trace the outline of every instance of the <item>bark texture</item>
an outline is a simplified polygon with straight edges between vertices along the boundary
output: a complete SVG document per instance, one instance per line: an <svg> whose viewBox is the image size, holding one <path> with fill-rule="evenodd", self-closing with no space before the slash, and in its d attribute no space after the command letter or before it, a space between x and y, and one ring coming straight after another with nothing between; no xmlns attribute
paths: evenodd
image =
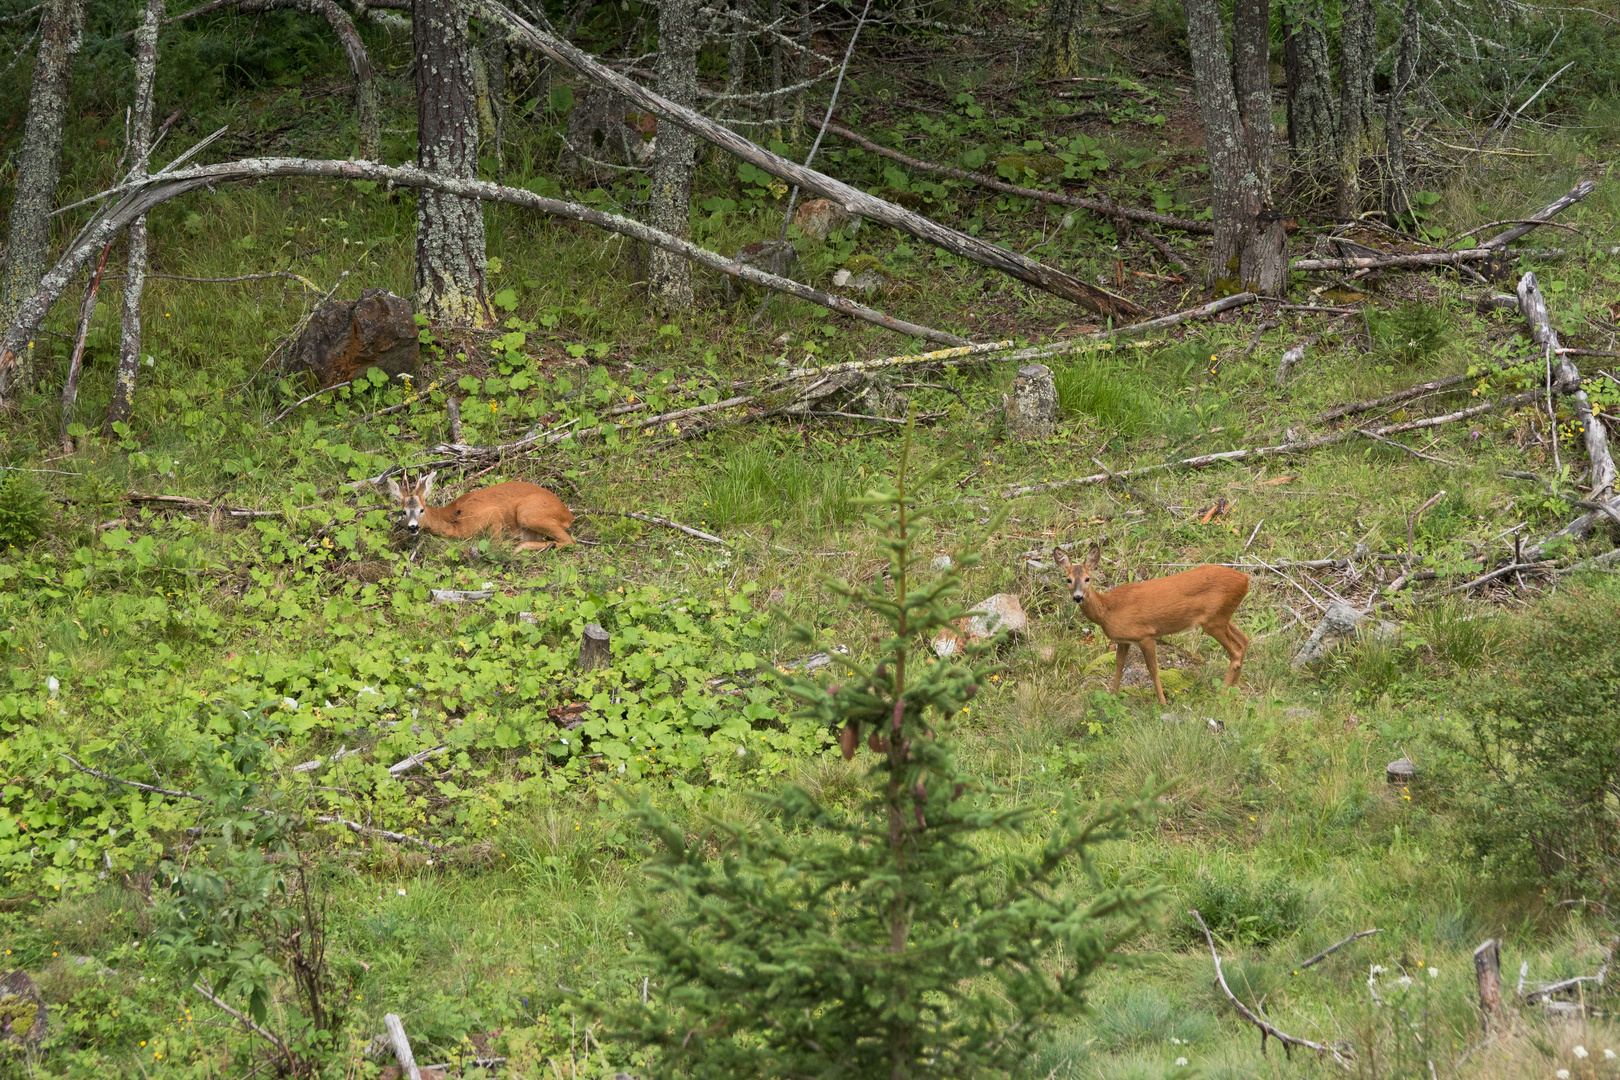
<svg viewBox="0 0 1620 1080"><path fill-rule="evenodd" d="M1331 186L1336 164L1336 130L1328 41L1323 25L1323 14L1320 0L1297 0L1285 7L1286 26L1284 55L1287 84L1287 123L1292 169L1297 184L1324 177Z"/></svg>
<svg viewBox="0 0 1620 1080"><path fill-rule="evenodd" d="M1211 174L1215 235L1210 280L1230 292L1246 290L1268 295L1279 292L1287 278L1286 233L1272 196L1273 147L1269 76L1269 0L1235 0L1232 55L1228 53L1218 0L1188 0L1186 5L1190 46Z"/></svg>
<svg viewBox="0 0 1620 1080"><path fill-rule="evenodd" d="M1080 54L1082 38L1084 6L1081 0L1051 0L1043 39L1043 57L1041 71L1043 77L1051 79L1071 78L1080 74Z"/></svg>
<svg viewBox="0 0 1620 1080"><path fill-rule="evenodd" d="M35 291L48 264L50 231L74 60L81 46L85 11L85 0L49 0L42 18L41 39L35 63L23 143L16 160L15 198L11 209L5 270L0 282L0 325L9 325L23 301Z"/></svg>
<svg viewBox="0 0 1620 1080"><path fill-rule="evenodd" d="M1362 191L1360 180L1360 162L1375 124L1373 97L1373 78L1377 55L1376 42L1376 17L1371 0L1346 0L1343 6L1341 38L1341 64L1342 78L1339 117L1339 172L1338 217L1347 221L1358 217L1361 211Z"/></svg>
<svg viewBox="0 0 1620 1080"><path fill-rule="evenodd" d="M147 241L145 219L142 215L129 228L127 268L123 294L120 356L102 434L112 435L114 423L126 422L131 414L139 370L142 341L140 307L147 267ZM150 150L158 33L164 18L164 0L148 0L145 18L136 35L135 95L130 138L131 178L146 176Z"/></svg>
<svg viewBox="0 0 1620 1080"><path fill-rule="evenodd" d="M461 179L477 179L478 122L472 51L466 11L457 0L415 0L412 25L418 110L418 165L427 171ZM414 301L417 311L438 323L484 326L494 323L485 290L485 231L480 203L425 189L418 194Z"/></svg>
<svg viewBox="0 0 1620 1080"><path fill-rule="evenodd" d="M690 198L695 146L693 133L672 124L660 124L649 195L649 222L653 228L683 239L690 234ZM697 23L697 0L661 0L659 7L659 46L656 70L661 97L690 109L695 105L697 94L697 54L703 34ZM647 276L650 302L665 312L687 311L694 304L690 262L678 255L659 247L649 251Z"/></svg>
<svg viewBox="0 0 1620 1080"><path fill-rule="evenodd" d="M1414 78L1420 40L1418 0L1407 0L1402 22L1402 30L1393 81L1386 102L1385 131L1386 150L1389 172L1384 190L1386 221L1392 224L1414 217L1410 201L1410 179L1407 165L1404 126L1406 94Z"/></svg>

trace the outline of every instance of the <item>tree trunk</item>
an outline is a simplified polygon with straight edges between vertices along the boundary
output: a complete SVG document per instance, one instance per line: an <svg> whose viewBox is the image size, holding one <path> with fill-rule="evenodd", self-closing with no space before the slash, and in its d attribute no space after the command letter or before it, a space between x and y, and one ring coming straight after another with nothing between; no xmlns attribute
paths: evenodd
<svg viewBox="0 0 1620 1080"><path fill-rule="evenodd" d="M1404 13L1397 63L1386 103L1385 134L1389 174L1384 194L1386 221L1393 226L1404 219L1415 221L1410 201L1410 179L1406 160L1404 132L1404 107L1406 94L1414 76L1419 44L1418 0L1408 0Z"/></svg>
<svg viewBox="0 0 1620 1080"><path fill-rule="evenodd" d="M505 28L487 24L483 40L482 58L491 116L490 136L497 165L497 181L505 182L504 131L507 115L507 42Z"/></svg>
<svg viewBox="0 0 1620 1080"><path fill-rule="evenodd" d="M456 178L477 179L477 104L467 15L458 0L415 0L412 25L418 110L418 164L425 170ZM415 286L415 308L434 322L486 326L494 322L485 294L485 235L481 204L425 189L418 193Z"/></svg>
<svg viewBox="0 0 1620 1080"><path fill-rule="evenodd" d="M85 0L48 0L42 22L22 145L16 160L15 195L11 210L5 270L0 282L0 326L9 326L21 305L37 288L48 264L51 217L57 185L74 58L81 47L85 8ZM17 372L25 382L30 374L25 366Z"/></svg>
<svg viewBox="0 0 1620 1080"><path fill-rule="evenodd" d="M1287 24L1284 51L1287 86L1287 123L1290 152L1290 170L1297 186L1324 179L1331 190L1337 163L1335 140L1336 136L1328 42L1324 29L1320 0L1301 0L1284 8Z"/></svg>
<svg viewBox="0 0 1620 1080"><path fill-rule="evenodd" d="M1339 174L1338 217L1345 222L1357 218L1361 211L1360 163L1375 122L1373 103L1373 77L1377 54L1376 43L1376 17L1371 0L1345 0L1341 36L1341 58L1342 82L1339 123Z"/></svg>
<svg viewBox="0 0 1620 1080"><path fill-rule="evenodd" d="M1235 57L1229 57L1218 0L1186 0L1189 40L1211 174L1215 241L1209 278L1226 292L1251 291L1270 296L1281 291L1287 280L1286 233L1272 200L1272 129L1269 75L1269 0L1235 0L1233 35Z"/></svg>
<svg viewBox="0 0 1620 1080"><path fill-rule="evenodd" d="M660 123L649 197L649 225L684 240L690 233L690 195L695 143L692 133L672 123ZM697 22L695 0L661 0L659 11L659 47L656 70L661 96L690 109L696 102L697 52L703 38ZM649 300L658 309L671 313L690 309L694 301L690 262L679 256L657 247L649 252L648 269Z"/></svg>
<svg viewBox="0 0 1620 1080"><path fill-rule="evenodd" d="M130 225L126 277L123 288L122 335L120 355L107 414L102 432L104 437L113 435L113 424L127 421L132 412L142 345L142 331L139 312L147 266L147 242L145 220L144 215ZM164 18L164 0L148 0L145 19L136 34L135 97L130 136L131 178L147 174L150 149L158 33Z"/></svg>
<svg viewBox="0 0 1620 1080"><path fill-rule="evenodd" d="M1084 6L1081 0L1051 0L1044 34L1042 66L1040 70L1042 77L1050 79L1070 78L1080 74L1080 59Z"/></svg>

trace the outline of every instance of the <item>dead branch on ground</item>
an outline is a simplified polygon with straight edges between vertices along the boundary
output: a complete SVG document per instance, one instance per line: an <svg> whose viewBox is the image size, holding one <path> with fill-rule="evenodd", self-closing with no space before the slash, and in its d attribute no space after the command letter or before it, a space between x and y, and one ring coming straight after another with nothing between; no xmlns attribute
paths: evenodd
<svg viewBox="0 0 1620 1080"><path fill-rule="evenodd" d="M1291 1049L1296 1046L1311 1050L1322 1056L1330 1055L1337 1064L1348 1072L1355 1071L1348 1060L1344 1057L1339 1048L1310 1040L1289 1035L1274 1026L1248 1007L1232 992L1225 979L1222 965L1213 936L1198 910L1192 909L1189 913L1194 917L1203 932L1212 956L1217 983L1242 1017L1257 1027L1262 1032L1262 1051L1264 1055L1266 1038L1275 1038L1285 1046L1285 1056L1291 1057Z"/></svg>
<svg viewBox="0 0 1620 1080"><path fill-rule="evenodd" d="M1359 939L1376 934L1381 932L1381 928L1373 928L1363 931L1354 933L1333 945L1323 950L1295 967L1292 974L1296 975L1314 965L1345 946Z"/></svg>
<svg viewBox="0 0 1620 1080"><path fill-rule="evenodd" d="M1614 485L1616 469L1609 451L1605 427L1594 417L1588 397L1580 385L1580 373L1568 354L1560 354L1560 344L1556 333L1551 326L1546 305L1533 272L1528 272L1521 279L1517 289L1520 311L1529 323L1533 341L1545 349L1550 367L1555 367L1559 382L1572 387L1569 393L1577 416L1583 428L1584 441L1592 467L1591 496L1600 500ZM1554 356L1558 357L1556 365L1551 364Z"/></svg>
<svg viewBox="0 0 1620 1080"><path fill-rule="evenodd" d="M570 508L576 517L610 515L643 521L677 531L703 541L730 547L730 543L722 538L666 518L642 513L607 509L587 508Z"/></svg>

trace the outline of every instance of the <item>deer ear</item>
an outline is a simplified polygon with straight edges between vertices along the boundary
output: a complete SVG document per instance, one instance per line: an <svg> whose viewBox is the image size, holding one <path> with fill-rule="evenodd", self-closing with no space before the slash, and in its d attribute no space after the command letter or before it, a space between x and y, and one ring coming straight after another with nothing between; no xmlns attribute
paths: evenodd
<svg viewBox="0 0 1620 1080"><path fill-rule="evenodd" d="M391 477L386 477L386 483L387 489L391 498L397 503L404 501L404 495L398 483Z"/></svg>
<svg viewBox="0 0 1620 1080"><path fill-rule="evenodd" d="M436 476L436 469L419 480L416 486L416 491L420 498L425 502L430 498Z"/></svg>
<svg viewBox="0 0 1620 1080"><path fill-rule="evenodd" d="M1100 549L1098 545L1094 543L1089 546L1086 564L1087 569L1094 569L1100 564Z"/></svg>
<svg viewBox="0 0 1620 1080"><path fill-rule="evenodd" d="M1057 565L1066 569L1072 564L1065 552L1060 547L1054 547L1053 552L1054 559Z"/></svg>

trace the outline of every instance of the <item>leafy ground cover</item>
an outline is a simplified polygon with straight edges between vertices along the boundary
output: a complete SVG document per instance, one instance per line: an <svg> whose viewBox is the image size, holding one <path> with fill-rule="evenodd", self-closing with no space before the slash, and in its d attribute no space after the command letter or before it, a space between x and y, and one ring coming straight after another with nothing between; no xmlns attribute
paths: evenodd
<svg viewBox="0 0 1620 1080"><path fill-rule="evenodd" d="M0 695L0 935L8 963L38 974L56 1026L39 1056L3 1066L48 1075L234 1076L273 1066L277 1055L192 988L197 983L345 1076L377 1069L362 1053L388 1011L402 1014L424 1063L503 1055L510 1076L634 1072L646 1062L589 1034L590 1003L631 1001L644 990L631 928L646 837L622 811L621 792L645 793L692 836L714 818L744 830L769 812L748 793L792 779L831 805L853 805L868 757L842 760L835 731L798 718L773 672L807 664L794 624L867 660L876 627L826 582L881 582L886 560L860 498L896 465L893 433L833 423L740 425L696 441L665 429L609 430L442 482L446 496L504 478L547 483L572 505L655 513L722 535L720 546L612 515L583 518L580 547L532 557L495 540L411 543L366 479L448 438L447 397L459 397L466 443L496 443L544 421L594 428L615 405L659 410L720 401L725 384L791 365L905 353L914 344L779 298L755 327L756 296L728 308L714 279L690 318L648 314L632 245L502 208L487 211L498 335L425 327L426 372L411 384L373 379L278 415L313 388L277 369L276 348L327 289L410 288L413 197L362 185L273 183L206 194L154 212L148 334L137 418L109 441L54 428L73 319L64 304L41 347L38 388L1 432ZM1493 366L1531 353L1516 314L1480 315L1454 278L1391 274L1324 297L1366 304L1357 318L1263 309L1054 360L1064 421L1048 441L1011 440L999 411L1013 373L998 364L936 370L905 393L939 420L912 435L934 516L917 542L942 554L978 546L968 597L1017 592L1032 621L961 715L961 764L1045 815L1174 779L1154 823L1093 853L1103 879L1163 884L1171 900L1092 985L1092 1007L1026 1064L1030 1077L1334 1075L1332 1061L1269 1056L1216 990L1194 907L1216 932L1232 988L1293 1034L1355 1044L1364 1076L1609 1076L1620 1037L1606 1021L1539 1023L1482 1046L1470 952L1492 935L1539 980L1595 971L1608 945L1613 771L1588 751L1610 739L1612 697L1579 698L1573 742L1547 750L1516 724L1573 681L1612 678L1612 613L1620 596L1606 578L1534 577L1428 604L1397 593L1398 636L1358 641L1312 670L1291 669L1291 653L1333 595L1364 600L1400 570L1372 560L1345 574L1259 573L1237 621L1255 639L1238 689L1220 689L1221 651L1189 634L1163 651L1173 703L1161 710L1134 665L1123 700L1102 694L1113 653L1037 563L1055 542L1100 540L1108 584L1241 557L1266 564L1402 551L1448 586L1568 519L1580 460L1577 433L1532 406L1438 429L1413 447L1449 465L1366 440L1264 462L1009 497L1015 487L1288 439L1329 406L1449 374L1471 375L1449 394L1388 410L1392 422L1538 384L1541 365ZM1120 62L1097 67L1115 95L1083 107L1019 80L1004 59L966 52L939 93L876 64L853 75L859 127L905 137L908 154L1036 183L1058 182L1192 216L1208 204L1182 83ZM824 287L838 269L882 269L884 310L972 337L1041 340L1091 327L1070 306L872 227L822 243L797 236L805 276ZM863 151L828 147L828 169L969 230L1110 282L1166 267L1112 223L905 172ZM1544 204L1608 157L1607 129L1521 136L1520 153L1434 182L1429 228L1455 233ZM1566 344L1612 348L1614 189L1602 185L1563 219L1592 239L1585 257L1535 264ZM245 148L339 151L333 97L291 91L268 75L254 98L185 121L200 135L230 118ZM701 172L693 235L717 251L776 234L785 191L717 158ZM1589 799L1576 806L1539 791L1524 817L1497 829L1484 795L1535 792L1536 776L1476 771L1505 754L1552 772L1584 755ZM564 94L531 101L507 157L511 174L551 191ZM116 304L107 300L92 325L79 415L99 415L117 348ZM79 129L68 188L99 189L115 156ZM280 512L254 520L127 502L130 490ZM1574 820L1606 858L1564 867L1544 840ZM1129 277L1132 296L1165 311L1196 301L1192 284ZM613 635L611 666L579 672L576 643L592 621ZM1273 377L1282 350L1326 331L1284 388ZM321 961L325 1036L295 973ZM1298 962L1357 930L1381 929L1304 971ZM606 206L636 204L629 184L573 194ZM1383 768L1400 756L1419 763L1415 785L1389 786ZM434 603L436 588L493 593L479 603ZM310 279L198 283L271 269ZM1293 299L1323 304L1322 281L1300 279ZM805 130L776 133L801 157Z"/></svg>

